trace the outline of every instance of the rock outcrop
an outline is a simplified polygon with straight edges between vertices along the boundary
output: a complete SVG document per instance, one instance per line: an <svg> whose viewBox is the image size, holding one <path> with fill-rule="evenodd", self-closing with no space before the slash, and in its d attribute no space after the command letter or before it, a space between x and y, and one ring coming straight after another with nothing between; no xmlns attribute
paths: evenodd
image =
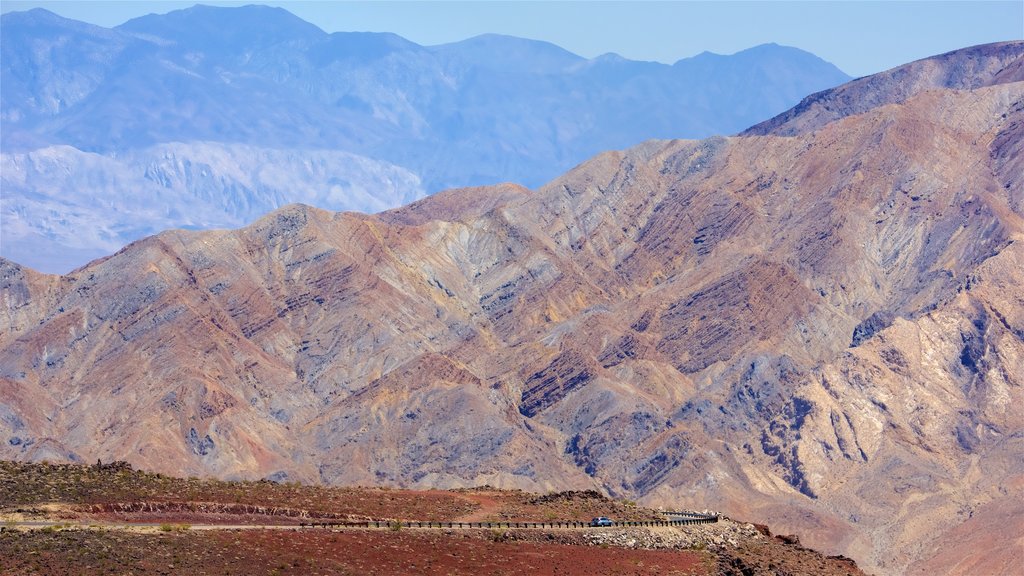
<svg viewBox="0 0 1024 576"><path fill-rule="evenodd" d="M1019 173L1024 82L991 83L974 89L928 89L790 136L747 136L694 141L653 141L623 152L603 153L535 192L513 186L448 192L376 217L289 205L238 231L165 231L63 277L40 275L9 261L0 261L0 457L20 459L122 460L168 473L299 479L334 483L451 487L487 484L537 490L594 488L654 505L718 508L733 516L763 521L817 549L852 557L869 572L893 573L941 562L938 554L1006 558L1005 539L964 539L964 527L1001 534L998 510L1022 497L1024 314L1024 188ZM993 54L1020 54L1020 43L994 46ZM999 565L977 561L945 568Z"/></svg>

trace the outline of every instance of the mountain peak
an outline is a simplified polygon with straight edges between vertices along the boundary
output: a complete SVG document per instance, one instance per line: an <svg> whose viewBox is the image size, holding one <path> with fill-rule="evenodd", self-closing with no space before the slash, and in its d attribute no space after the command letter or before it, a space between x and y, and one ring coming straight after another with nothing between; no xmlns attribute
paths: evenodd
<svg viewBox="0 0 1024 576"><path fill-rule="evenodd" d="M327 36L325 32L318 27L296 16L283 8L261 5L249 5L238 7L219 7L199 4L189 8L161 14L151 14L130 20L121 25L117 29L138 34L147 34L189 45L231 47L267 46L287 41Z"/></svg>
<svg viewBox="0 0 1024 576"><path fill-rule="evenodd" d="M768 42L766 43L759 44L741 51L740 52L770 51L781 50L799 50L799 49L792 47L779 44L775 42Z"/></svg>
<svg viewBox="0 0 1024 576"><path fill-rule="evenodd" d="M39 29L57 29L111 36L117 33L107 28L72 19L66 18L43 8L34 8L26 11L18 11L6 13L0 16L0 24L3 28L5 38L11 30L31 31L32 34L40 34Z"/></svg>
<svg viewBox="0 0 1024 576"><path fill-rule="evenodd" d="M769 42L753 46L735 53L734 56L759 56L763 57L770 56L791 56L795 55L819 58L812 53L797 47L779 44L774 42Z"/></svg>
<svg viewBox="0 0 1024 576"><path fill-rule="evenodd" d="M470 61L476 64L493 68L503 68L514 62L516 68L522 68L524 61L529 62L531 68L537 71L559 71L585 60L584 58L550 42L492 33L486 33L465 40L430 47L436 52L454 58Z"/></svg>
<svg viewBox="0 0 1024 576"><path fill-rule="evenodd" d="M708 51L704 51L692 57L681 59L677 62L708 59L707 60L731 58L737 59L752 58L810 58L823 61L819 56L800 48L771 42L749 47L730 54L724 54Z"/></svg>
<svg viewBox="0 0 1024 576"><path fill-rule="evenodd" d="M16 11L4 13L0 18L4 25L14 24L35 23L56 23L64 21L69 22L74 22L58 15L46 9L37 7L24 11Z"/></svg>
<svg viewBox="0 0 1024 576"><path fill-rule="evenodd" d="M829 67L780 65L781 57L760 68L754 58L734 66L735 57L718 56L712 65L685 70L608 55L588 60L548 42L489 33L442 46L424 47L389 33L353 32L325 33L278 7L197 7L134 19L113 30L95 27L96 35L51 32L49 28L3 31L3 146L26 171L4 170L5 206L25 206L27 228L60 245L44 251L35 237L20 244L10 236L20 228L5 225L1 252L48 270L63 269L73 248L89 245L88 259L111 251L123 243L167 227L234 227L286 202L304 198L321 207L376 212L445 188L513 181L534 188L602 150L621 149L651 138L692 138L735 132L792 106L804 95L849 79ZM138 213L104 209L89 198L108 194L133 207L141 196L162 197L161 209ZM33 198L45 194L75 218L55 217ZM76 228L88 212L91 229L118 231L86 239ZM299 162L318 149L327 166ZM189 162L169 161L161 156L170 147ZM51 170L55 161L77 170ZM352 153L371 162L366 164L340 152ZM46 175L29 175L36 165ZM212 210L196 210L197 201Z"/></svg>
<svg viewBox="0 0 1024 576"><path fill-rule="evenodd" d="M817 129L835 120L863 112L882 105L899 103L923 91L936 88L959 89L972 89L1024 80L1024 41L1009 41L973 46L922 59L873 75L857 79L843 85L807 96L795 107L773 118L758 124L744 131L743 135L763 135L770 134L790 136Z"/></svg>

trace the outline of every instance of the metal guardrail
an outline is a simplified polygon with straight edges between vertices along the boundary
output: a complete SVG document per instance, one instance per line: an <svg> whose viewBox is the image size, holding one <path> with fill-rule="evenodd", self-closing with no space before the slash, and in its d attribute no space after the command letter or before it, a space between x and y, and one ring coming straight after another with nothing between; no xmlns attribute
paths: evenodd
<svg viewBox="0 0 1024 576"><path fill-rule="evenodd" d="M661 514L668 516L680 516L689 518L708 519L714 518L716 522L719 518L718 514L708 514L691 511L660 511Z"/></svg>

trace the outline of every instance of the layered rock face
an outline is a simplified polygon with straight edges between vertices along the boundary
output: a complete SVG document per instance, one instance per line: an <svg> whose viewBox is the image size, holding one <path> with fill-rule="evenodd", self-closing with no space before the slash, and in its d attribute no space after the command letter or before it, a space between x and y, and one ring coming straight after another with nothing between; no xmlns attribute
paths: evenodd
<svg viewBox="0 0 1024 576"><path fill-rule="evenodd" d="M1024 493L1024 370L1024 189L1020 177L1024 84L997 75L972 89L926 89L865 111L850 110L815 130L692 141L652 141L627 151L603 153L536 191L509 186L448 191L375 217L291 205L237 231L162 232L66 276L46 276L4 260L0 266L0 457L21 459L127 460L136 466L174 473L425 487L487 484L536 490L595 487L653 505L711 508L795 533L812 547L853 557L869 571L943 570L954 573L1012 565L1019 542L1004 521ZM991 58L1020 53L1020 43L992 47Z"/></svg>

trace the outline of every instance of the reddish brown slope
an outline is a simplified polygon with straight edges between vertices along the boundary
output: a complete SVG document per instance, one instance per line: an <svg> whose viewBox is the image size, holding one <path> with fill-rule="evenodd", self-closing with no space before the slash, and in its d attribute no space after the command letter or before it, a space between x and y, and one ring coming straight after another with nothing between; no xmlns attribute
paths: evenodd
<svg viewBox="0 0 1024 576"><path fill-rule="evenodd" d="M506 187L490 200L479 191L452 192L382 216L335 214L293 205L236 232L167 232L62 278L39 276L4 261L0 275L5 307L0 354L0 455L13 458L123 459L168 472L444 487L487 483L536 489L596 487L656 504L721 507L739 516L771 519L783 532L802 531L810 545L852 556L869 568L894 573L934 552L923 543L943 537L979 508L1019 490L1021 417L1024 346L1021 183L1017 177L1024 84L1015 82L966 91L932 90L796 135L648 143L625 152L604 153L534 193Z"/></svg>

